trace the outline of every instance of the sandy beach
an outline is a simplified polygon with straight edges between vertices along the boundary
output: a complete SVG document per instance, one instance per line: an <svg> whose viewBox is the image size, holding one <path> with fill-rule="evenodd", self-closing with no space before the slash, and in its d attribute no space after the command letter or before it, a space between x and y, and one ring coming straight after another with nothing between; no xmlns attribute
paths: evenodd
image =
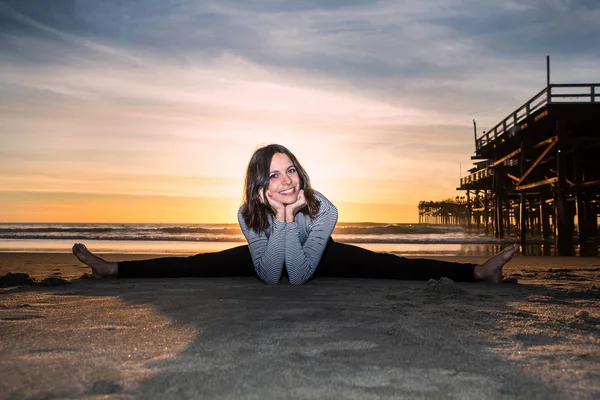
<svg viewBox="0 0 600 400"><path fill-rule="evenodd" d="M166 399L188 398L309 399L600 399L600 258L516 257L505 269L505 275L517 279L518 283L488 284L347 279L317 279L297 288L285 283L272 287L250 278L89 280L80 277L90 271L69 254L0 253L0 274L23 272L40 281L46 277L64 278L68 284L54 286L24 285L0 287L0 399L100 398L122 399L137 398ZM105 258L115 260L149 257L111 254ZM482 262L482 257L454 257L464 262Z"/></svg>

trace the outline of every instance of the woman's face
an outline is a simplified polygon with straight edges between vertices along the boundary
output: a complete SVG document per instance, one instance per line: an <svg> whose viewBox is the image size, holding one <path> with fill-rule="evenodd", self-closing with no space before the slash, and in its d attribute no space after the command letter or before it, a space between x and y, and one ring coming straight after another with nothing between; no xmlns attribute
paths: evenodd
<svg viewBox="0 0 600 400"><path fill-rule="evenodd" d="M288 156L282 153L277 153L273 155L270 167L269 184L268 189L271 193L274 200L283 204L291 204L296 202L300 188L300 179L296 168Z"/></svg>

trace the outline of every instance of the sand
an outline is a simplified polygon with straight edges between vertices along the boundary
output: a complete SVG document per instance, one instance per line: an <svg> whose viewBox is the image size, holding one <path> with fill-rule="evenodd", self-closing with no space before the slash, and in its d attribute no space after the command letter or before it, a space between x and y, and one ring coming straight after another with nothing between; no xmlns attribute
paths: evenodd
<svg viewBox="0 0 600 400"><path fill-rule="evenodd" d="M455 283L451 281L421 282L353 279L318 279L297 288L286 284L271 287L251 278L90 280L78 278L87 270L70 254L0 253L0 276L10 272L24 272L39 280L51 276L68 280L68 284L57 286L28 285L0 288L0 399L98 398L125 398L174 399L178 398L317 399L600 399L600 258L516 257L504 270L519 280L518 284ZM456 257L464 262L481 262L481 257ZM146 257L109 255L110 260Z"/></svg>

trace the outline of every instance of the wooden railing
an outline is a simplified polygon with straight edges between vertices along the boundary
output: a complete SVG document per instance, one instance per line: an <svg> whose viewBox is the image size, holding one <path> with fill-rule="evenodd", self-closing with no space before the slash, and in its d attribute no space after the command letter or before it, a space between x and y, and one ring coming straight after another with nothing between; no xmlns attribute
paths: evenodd
<svg viewBox="0 0 600 400"><path fill-rule="evenodd" d="M495 126L476 139L476 150L481 149L502 136L509 137L513 136L520 130L525 128L529 117L545 106L552 103L594 103L600 100L600 84L551 84L542 90L527 102ZM536 116L536 119L542 119L547 113L542 112Z"/></svg>
<svg viewBox="0 0 600 400"><path fill-rule="evenodd" d="M472 173L471 174L461 178L461 186L478 181L485 178L490 177L493 175L493 170L494 169L485 167L485 168L479 170Z"/></svg>

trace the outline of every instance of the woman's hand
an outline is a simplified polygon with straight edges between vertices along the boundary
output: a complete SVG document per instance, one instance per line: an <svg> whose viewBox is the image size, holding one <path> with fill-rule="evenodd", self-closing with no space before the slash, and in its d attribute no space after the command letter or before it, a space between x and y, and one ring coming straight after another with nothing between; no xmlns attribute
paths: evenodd
<svg viewBox="0 0 600 400"><path fill-rule="evenodd" d="M286 208L284 204L277 201L272 198L271 192L267 189L267 202L265 202L264 193L261 188L259 191L259 197L262 203L266 205L266 204L270 205L273 210L274 210L276 215L276 219L281 222L285 222L285 210Z"/></svg>
<svg viewBox="0 0 600 400"><path fill-rule="evenodd" d="M294 221L295 216L302 208L306 207L307 203L304 195L304 191L300 190L298 194L297 200L293 203L285 206L285 219L288 223Z"/></svg>

